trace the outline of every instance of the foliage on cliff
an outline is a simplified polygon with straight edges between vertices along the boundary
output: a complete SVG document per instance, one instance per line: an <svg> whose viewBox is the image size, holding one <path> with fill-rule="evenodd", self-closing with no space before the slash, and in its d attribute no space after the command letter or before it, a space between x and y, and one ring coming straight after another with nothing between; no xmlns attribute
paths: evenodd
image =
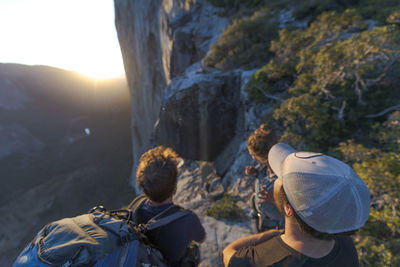
<svg viewBox="0 0 400 267"><path fill-rule="evenodd" d="M312 0L297 1L289 0L207 0L212 4L223 9L222 15L232 17L232 23L221 36L218 42L212 46L211 53L205 58L205 65L222 69L227 70L238 68L244 68L248 69L262 66L268 60L270 55L269 46L271 40L275 39L280 28L278 27L301 27L314 22L316 18L324 12L331 11L336 11L340 13L349 8L353 8L353 13L357 14L364 20L369 20L370 23L379 25L386 22L400 24L400 11L393 13L394 10L400 10L400 2L396 0L322 0L318 1ZM287 25L279 25L282 21L286 21ZM299 25L296 22L303 21Z"/></svg>
<svg viewBox="0 0 400 267"><path fill-rule="evenodd" d="M302 1L294 5L289 1L264 1L271 13L278 17L276 10L292 6L292 16L296 19L308 18L309 24L304 28L288 28L280 30L278 38L263 39L265 49L269 48L269 52L263 51L259 53L257 64L252 65L247 54L247 49L237 50L231 48L244 41L247 32L240 35L233 34L238 28L231 28L224 33L217 44L213 47L207 62L212 66L224 69L243 67L252 68L264 64L253 76L245 88L249 96L254 101L273 104L274 108L265 118L280 135L280 141L286 142L299 149L327 152L348 162L366 183L371 190L371 214L367 223L354 237L362 266L400 266L400 218L398 209L400 200L400 110L400 74L400 2L388 0L332 1ZM237 27L239 22L249 23L250 17L235 21ZM264 4L258 2L253 7L255 11ZM231 56L240 51L241 60ZM255 2L247 1L246 8L252 7ZM307 6L311 12L301 8ZM250 41L246 46L253 47ZM252 54L251 58L256 58L256 54ZM353 9L345 9L351 5Z"/></svg>
<svg viewBox="0 0 400 267"><path fill-rule="evenodd" d="M225 10L224 15L231 15L237 13L242 14L247 14L242 10L256 10L263 7L266 7L270 9L279 11L285 9L291 9L293 14L294 18L299 19L303 19L307 17L313 17L325 11L343 9L347 8L359 3L359 0L318 0L320 1L310 0L297 1L289 0L207 0L215 6L223 8Z"/></svg>
<svg viewBox="0 0 400 267"><path fill-rule="evenodd" d="M261 10L249 18L245 18L234 20L232 24L224 31L217 44L211 47L211 53L205 60L205 65L219 68L225 70L239 68L253 68L262 66L268 59L271 54L269 50L269 44L271 40L277 36L277 25L275 21L270 19L269 10Z"/></svg>
<svg viewBox="0 0 400 267"><path fill-rule="evenodd" d="M285 9L290 10L294 18L298 20L308 18L312 21L317 16L324 12L335 10L341 12L349 8L353 8L365 19L372 19L383 23L393 11L400 9L400 2L396 0L318 0L320 1L310 0L297 1L291 0L207 0L212 4L225 10L225 15L241 14L243 9L250 10L256 10L260 8L266 7L272 10L276 10L280 11Z"/></svg>
<svg viewBox="0 0 400 267"><path fill-rule="evenodd" d="M238 201L230 195L225 193L221 199L216 201L209 210L208 209L206 215L213 217L217 219L226 219L232 221L242 221L245 217L243 210L237 206L236 202Z"/></svg>
<svg viewBox="0 0 400 267"><path fill-rule="evenodd" d="M400 242L400 218L398 209L400 201L400 154L393 152L385 152L375 148L367 148L360 144L357 144L352 141L340 143L338 150L343 154L345 160L352 165L354 169L363 179L370 190L371 196L371 206L369 219L364 227L355 236L356 245L362 266L400 266L400 248L398 245Z"/></svg>
<svg viewBox="0 0 400 267"><path fill-rule="evenodd" d="M261 6L265 4L265 0L208 0L209 2L215 6L225 8L230 8L239 9L245 7L252 8Z"/></svg>
<svg viewBox="0 0 400 267"><path fill-rule="evenodd" d="M250 96L260 101L266 101L271 94L278 95L281 99L273 113L273 118L282 131L281 141L290 143L301 149L328 150L335 147L340 141L348 138L365 139L371 138L364 134L372 131L374 123L380 119L379 113L385 109L398 105L400 97L400 90L396 89L400 81L398 75L400 68L399 62L400 32L399 27L392 25L386 25L369 29L358 14L354 11L348 10L341 14L334 12L325 13L320 16L305 30L282 30L278 41L272 41L271 50L276 56L253 76L246 89Z"/></svg>

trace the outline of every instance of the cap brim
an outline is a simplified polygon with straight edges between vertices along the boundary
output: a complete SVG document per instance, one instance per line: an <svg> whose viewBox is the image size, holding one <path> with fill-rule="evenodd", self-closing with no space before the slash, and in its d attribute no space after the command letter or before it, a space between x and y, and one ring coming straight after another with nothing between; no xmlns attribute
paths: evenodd
<svg viewBox="0 0 400 267"><path fill-rule="evenodd" d="M282 178L281 173L281 167L284 160L291 154L297 152L295 149L288 145L284 143L278 143L271 147L271 148L268 155L268 161L270 166L273 171L278 177Z"/></svg>

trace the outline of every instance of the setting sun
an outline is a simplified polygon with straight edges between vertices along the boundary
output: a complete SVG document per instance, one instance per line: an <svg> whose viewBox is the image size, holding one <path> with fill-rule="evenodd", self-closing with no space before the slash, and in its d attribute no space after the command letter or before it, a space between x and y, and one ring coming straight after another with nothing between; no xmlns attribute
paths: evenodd
<svg viewBox="0 0 400 267"><path fill-rule="evenodd" d="M106 79L124 75L124 68L114 23L114 8L112 0L39 0L34 1L24 0L1 0L0 5L0 34L2 40L0 44L0 63L18 63L30 65L46 65L76 71L95 79Z"/></svg>

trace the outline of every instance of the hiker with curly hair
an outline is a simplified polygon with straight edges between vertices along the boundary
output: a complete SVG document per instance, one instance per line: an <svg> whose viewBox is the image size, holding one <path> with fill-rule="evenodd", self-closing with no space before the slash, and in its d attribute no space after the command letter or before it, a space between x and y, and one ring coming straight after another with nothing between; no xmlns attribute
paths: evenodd
<svg viewBox="0 0 400 267"><path fill-rule="evenodd" d="M178 164L181 159L175 151L170 148L162 146L159 146L144 153L140 158L136 173L136 183L145 193L137 198L145 198L143 204L138 207L137 218L137 223L146 223L156 215L174 206L172 198L176 190L178 170ZM185 257L195 256L186 254L194 252L186 250L192 241L200 243L205 239L205 231L197 215L192 212L190 214L148 233L149 241L159 249L171 266L187 266L181 261L190 260ZM135 199L131 205L134 205Z"/></svg>
<svg viewBox="0 0 400 267"><path fill-rule="evenodd" d="M255 177L254 189L255 193L252 198L253 216L257 232L261 232L267 229L278 229L283 227L284 219L273 203L272 192L272 187L273 183L276 178L270 168L268 161L268 151L276 141L276 137L270 126L266 124L263 124L253 132L248 138L247 145L249 153L255 162L257 163L256 166L246 166L246 174Z"/></svg>

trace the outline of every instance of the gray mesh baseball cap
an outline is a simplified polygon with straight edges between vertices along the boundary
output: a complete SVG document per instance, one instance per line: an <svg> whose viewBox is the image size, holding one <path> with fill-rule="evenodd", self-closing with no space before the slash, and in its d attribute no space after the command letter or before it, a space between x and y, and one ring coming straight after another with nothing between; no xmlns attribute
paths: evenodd
<svg viewBox="0 0 400 267"><path fill-rule="evenodd" d="M290 204L303 221L313 228L321 232L332 234L346 232L359 229L364 225L368 218L370 205L370 194L366 185L350 166L334 158L320 153L306 152L298 152L287 144L280 143L275 145L270 149L268 157L270 166L277 176L282 179L284 189Z"/></svg>

